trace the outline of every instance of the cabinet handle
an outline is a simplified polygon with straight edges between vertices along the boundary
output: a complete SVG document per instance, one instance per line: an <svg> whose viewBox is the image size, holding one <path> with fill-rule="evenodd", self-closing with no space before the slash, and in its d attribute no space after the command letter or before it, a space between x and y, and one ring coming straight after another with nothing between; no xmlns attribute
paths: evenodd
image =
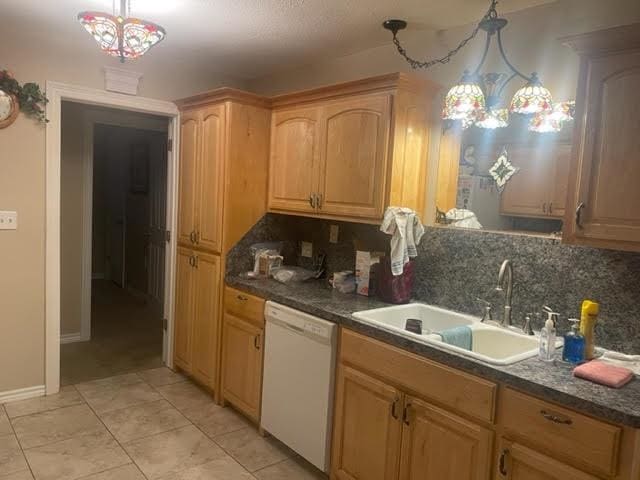
<svg viewBox="0 0 640 480"><path fill-rule="evenodd" d="M506 456L510 453L508 449L503 449L499 461L499 471L502 476L506 476L508 472L507 473L506 466Z"/></svg>
<svg viewBox="0 0 640 480"><path fill-rule="evenodd" d="M412 405L413 404L409 403L405 405L403 412L403 419L402 417L403 422L407 425L410 425L409 416L409 410L411 409Z"/></svg>
<svg viewBox="0 0 640 480"><path fill-rule="evenodd" d="M553 203L551 203L553 202L549 203L549 214L553 214L553 207L552 209Z"/></svg>
<svg viewBox="0 0 640 480"><path fill-rule="evenodd" d="M546 203L547 202L543 203L542 208L543 213L546 213Z"/></svg>
<svg viewBox="0 0 640 480"><path fill-rule="evenodd" d="M316 207L316 199L315 194L310 194L309 199L310 206L315 209Z"/></svg>
<svg viewBox="0 0 640 480"><path fill-rule="evenodd" d="M562 416L547 412L546 410L541 410L540 413L544 418L552 422L559 424L567 425L571 425L573 423L571 419L567 417Z"/></svg>
<svg viewBox="0 0 640 480"><path fill-rule="evenodd" d="M192 230L189 235L190 240L192 244L195 244L196 242L196 231L194 230Z"/></svg>
<svg viewBox="0 0 640 480"><path fill-rule="evenodd" d="M396 409L400 399L399 397L396 397L394 401L391 406L391 414L393 418L397 420L399 419Z"/></svg>
<svg viewBox="0 0 640 480"><path fill-rule="evenodd" d="M583 227L582 222L582 210L584 209L585 205L582 201L577 207L576 209L575 220L576 226L580 229L584 228Z"/></svg>
<svg viewBox="0 0 640 480"><path fill-rule="evenodd" d="M257 349L255 350L260 350L260 343L261 335L259 334L254 337L254 347Z"/></svg>
<svg viewBox="0 0 640 480"><path fill-rule="evenodd" d="M238 294L237 297L238 300L243 301L247 301L248 299L249 298L243 295Z"/></svg>
<svg viewBox="0 0 640 480"><path fill-rule="evenodd" d="M192 254L189 258L189 264L192 268L193 267L195 266L195 258Z"/></svg>
<svg viewBox="0 0 640 480"><path fill-rule="evenodd" d="M195 243L198 244L199 244L200 237L200 233L197 229L195 232Z"/></svg>
<svg viewBox="0 0 640 480"><path fill-rule="evenodd" d="M199 258L197 255L193 257L194 261L193 267L198 268L198 264Z"/></svg>
<svg viewBox="0 0 640 480"><path fill-rule="evenodd" d="M322 194L318 194L317 197L316 208L321 210L323 201L323 196Z"/></svg>

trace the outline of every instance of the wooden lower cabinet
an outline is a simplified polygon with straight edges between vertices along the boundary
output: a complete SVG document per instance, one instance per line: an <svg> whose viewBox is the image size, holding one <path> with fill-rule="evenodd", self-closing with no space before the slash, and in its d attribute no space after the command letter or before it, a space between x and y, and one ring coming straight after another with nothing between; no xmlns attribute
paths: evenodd
<svg viewBox="0 0 640 480"><path fill-rule="evenodd" d="M332 471L333 479L345 480L488 480L490 476L493 439L493 432L402 392L394 387L349 366L341 365L338 369Z"/></svg>
<svg viewBox="0 0 640 480"><path fill-rule="evenodd" d="M237 408L241 410L254 421L258 422L260 417L263 359L264 330L225 311L224 318L223 345L223 396L225 400L230 402Z"/></svg>
<svg viewBox="0 0 640 480"><path fill-rule="evenodd" d="M485 480L490 478L493 441L493 432L446 411L428 404L417 398L406 397L403 415L403 427L400 470L400 480Z"/></svg>
<svg viewBox="0 0 640 480"><path fill-rule="evenodd" d="M514 442L504 439L501 441L501 451L498 463L498 469L496 478L510 480L598 480L598 478L589 474L576 469L568 465Z"/></svg>
<svg viewBox="0 0 640 480"><path fill-rule="evenodd" d="M339 480L388 480L397 479L398 471L398 461L402 431L402 394L397 389L348 366L339 365L337 373L332 460L332 478Z"/></svg>
<svg viewBox="0 0 640 480"><path fill-rule="evenodd" d="M219 328L219 312L220 256L206 254L179 247L177 251L177 259L174 358L176 366L193 377L202 384L212 389L216 389L217 369L216 346Z"/></svg>

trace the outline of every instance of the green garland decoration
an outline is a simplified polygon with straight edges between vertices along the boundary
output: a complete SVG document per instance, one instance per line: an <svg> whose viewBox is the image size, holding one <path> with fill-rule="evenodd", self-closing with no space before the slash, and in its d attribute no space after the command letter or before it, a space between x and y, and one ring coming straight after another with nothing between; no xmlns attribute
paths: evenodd
<svg viewBox="0 0 640 480"><path fill-rule="evenodd" d="M6 93L15 96L18 100L19 106L21 111L28 115L36 118L40 121L44 123L48 122L45 112L45 105L49 102L45 95L41 90L39 85L35 83L26 83L22 85L17 81L9 71L5 70L0 70L0 89Z"/></svg>

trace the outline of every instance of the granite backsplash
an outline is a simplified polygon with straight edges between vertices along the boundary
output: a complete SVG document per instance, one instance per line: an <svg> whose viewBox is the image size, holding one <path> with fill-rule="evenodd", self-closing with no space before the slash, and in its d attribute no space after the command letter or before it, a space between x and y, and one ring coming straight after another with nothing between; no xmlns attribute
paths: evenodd
<svg viewBox="0 0 640 480"><path fill-rule="evenodd" d="M601 303L601 321L597 327L598 345L628 353L640 353L640 254L562 245L559 240L551 238L427 226L416 261L414 299L478 316L483 311L475 297L482 297L492 302L497 316L501 316L502 294L495 291L498 270L503 259L510 259L514 265L513 323L521 323L526 313L540 311L542 305L548 304L561 314L559 331L564 332L568 327L567 318L579 317L580 303L587 297ZM230 252L227 264L227 274L235 274L249 270L253 264L248 248L254 243L272 240L283 240L285 263L307 266L309 259L299 257L299 241L313 241L314 253L323 252L327 254L327 269L329 273L354 267L356 249L387 251L390 239L375 226L267 213ZM340 225L338 244L328 243L330 224Z"/></svg>

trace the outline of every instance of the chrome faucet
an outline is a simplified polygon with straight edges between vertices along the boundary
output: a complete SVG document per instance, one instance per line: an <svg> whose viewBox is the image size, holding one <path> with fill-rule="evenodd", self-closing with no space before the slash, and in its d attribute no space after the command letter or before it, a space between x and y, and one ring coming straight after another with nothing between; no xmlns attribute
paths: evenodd
<svg viewBox="0 0 640 480"><path fill-rule="evenodd" d="M512 304L513 276L513 268L510 260L504 260L499 270L498 283L495 291L505 292L504 313L501 323L502 327L508 327L512 326L512 320L511 316Z"/></svg>

